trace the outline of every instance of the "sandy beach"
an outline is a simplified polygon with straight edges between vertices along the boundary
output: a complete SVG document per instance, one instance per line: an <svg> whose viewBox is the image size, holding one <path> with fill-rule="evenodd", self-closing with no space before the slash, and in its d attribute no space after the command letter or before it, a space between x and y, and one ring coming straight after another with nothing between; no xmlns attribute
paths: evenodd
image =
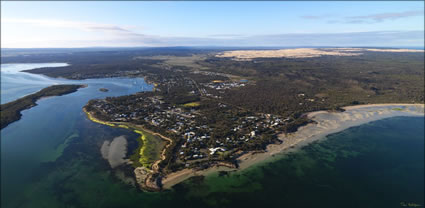
<svg viewBox="0 0 425 208"><path fill-rule="evenodd" d="M258 153L254 154L250 153L240 156L239 171L261 162L266 162L280 155L287 153L291 151L295 151L301 147L321 139L326 138L326 135L342 131L351 127L361 125L370 122L387 118L399 116L424 116L424 104L370 104L368 105L360 105L344 107L345 112L337 112L319 111L308 113L307 116L315 122L299 128L298 131L290 134L280 134L279 139L283 141L281 144L273 144L269 145L264 153ZM226 167L211 167L206 170L198 171L187 169L182 170L168 175L162 179L163 188L167 189L193 176L202 175L207 175L214 172L225 170L237 170Z"/></svg>
<svg viewBox="0 0 425 208"><path fill-rule="evenodd" d="M162 188L167 189L193 176L206 175L220 171L232 171L243 170L256 164L267 162L275 159L279 156L298 149L315 141L326 138L327 135L345 130L351 127L361 125L370 122L391 117L400 116L424 116L424 104L370 104L366 105L360 105L343 107L344 112L339 112L320 111L312 112L305 114L315 122L299 128L296 132L289 134L283 133L277 136L283 142L280 144L270 144L264 152L248 153L243 155L238 158L239 162L239 169L219 165L203 170L184 169L167 175L161 179ZM135 173L138 183L144 187L148 184L143 183L149 176L153 173L142 168L136 168ZM83 108L83 110L92 121L106 125L129 128L121 123L117 124L101 121L95 118ZM157 170L157 161L153 167L153 170ZM159 187L153 186L149 188L157 189ZM150 133L157 134L157 133L146 130ZM166 140L172 141L167 138Z"/></svg>

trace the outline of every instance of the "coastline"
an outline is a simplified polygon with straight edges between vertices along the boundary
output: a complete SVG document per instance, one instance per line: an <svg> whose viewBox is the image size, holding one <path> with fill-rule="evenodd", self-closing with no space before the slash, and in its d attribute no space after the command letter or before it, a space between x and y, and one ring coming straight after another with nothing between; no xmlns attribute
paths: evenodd
<svg viewBox="0 0 425 208"><path fill-rule="evenodd" d="M172 144L172 140L162 135L144 128L138 125L128 124L120 122L108 122L102 121L96 118L84 108L83 109L89 119L94 122L109 126L130 129L143 136L138 130L146 131L159 137L169 142L161 152L161 159L155 162L150 170L144 167L139 167L134 170L136 180L141 188L147 190L158 191L162 189L169 189L173 186L193 176L203 176L220 171L232 171L243 170L254 165L269 161L278 158L277 156L285 154L289 152L295 151L304 146L321 139L325 139L327 135L339 132L352 127L357 126L374 121L397 116L424 116L424 104L375 104L348 106L342 108L346 111L341 112L319 111L311 112L306 114L308 118L315 122L299 128L296 132L288 134L283 133L278 135L279 139L282 140L282 144L269 144L265 152L249 152L238 157L239 168L232 168L225 164L218 163L213 166L203 170L185 169L168 174L160 178L160 180L153 178L152 175L159 172L157 164L164 159L164 154L167 148Z"/></svg>
<svg viewBox="0 0 425 208"><path fill-rule="evenodd" d="M57 85L52 85L44 88L36 92L7 103L1 104L0 115L1 113L1 129L7 127L8 125L21 119L22 116L21 111L29 109L38 105L37 102L43 99L46 99L52 97L61 96L69 94L76 92L80 88L84 88L88 86L85 84L61 84Z"/></svg>
<svg viewBox="0 0 425 208"><path fill-rule="evenodd" d="M167 142L164 148L161 152L160 159L154 162L150 169L143 166L135 168L134 171L136 181L142 189L150 190L154 191L158 191L161 189L155 181L157 179L153 178L153 174L159 173L159 168L158 164L165 159L165 153L167 149L173 142L171 139L160 134L147 129L139 125L132 124L128 124L123 122L109 122L100 120L94 117L91 113L87 111L85 107L83 107L83 111L86 115L88 119L96 123L112 127L123 128L130 130L140 135L140 139L144 141L144 132L157 136Z"/></svg>
<svg viewBox="0 0 425 208"><path fill-rule="evenodd" d="M289 152L295 151L304 146L321 139L325 139L327 135L339 132L352 127L387 118L399 116L424 116L424 104L401 104L397 103L393 104L374 104L350 106L343 107L344 112L338 112L318 111L307 113L307 116L315 122L299 128L296 132L289 134L278 134L279 139L283 141L281 144L270 144L265 152L261 153L246 153L238 158L240 168L236 169L218 166L211 167L205 170L197 171L190 169L186 169L169 174L162 180L163 189L168 189L177 184L193 176L207 175L219 171L243 170L253 165L268 161L276 158L275 156L283 155Z"/></svg>

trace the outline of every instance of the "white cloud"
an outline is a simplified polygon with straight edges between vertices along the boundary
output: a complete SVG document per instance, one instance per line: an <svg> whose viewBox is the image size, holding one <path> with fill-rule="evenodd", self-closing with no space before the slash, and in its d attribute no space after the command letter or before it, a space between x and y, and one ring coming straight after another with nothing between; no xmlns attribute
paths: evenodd
<svg viewBox="0 0 425 208"><path fill-rule="evenodd" d="M22 24L38 26L44 27L61 28L68 28L87 31L98 31L102 32L122 34L133 35L142 35L132 32L130 28L136 28L136 26L121 26L109 24L105 24L90 22L73 21L63 20L39 19L25 19L9 18L1 19L2 24L5 23L18 24Z"/></svg>
<svg viewBox="0 0 425 208"><path fill-rule="evenodd" d="M108 46L117 47L146 46L416 46L424 44L423 31L388 31L366 32L331 33L323 34L317 33L313 34L309 33L285 34L248 36L236 34L214 34L204 37L164 37L139 33L132 30L135 26L126 26L88 22L84 22L60 20L30 19L8 19L6 18L1 20L2 24L2 47L77 47ZM27 35L21 33L19 37L15 34L11 35L9 30L18 28L17 24L22 24L35 26L33 34ZM55 30L64 29L88 31L88 33L66 34L62 31ZM45 33L35 34L43 29L39 27L48 27L57 33ZM397 15L384 15L376 18L389 18ZM4 22L8 24L5 30L3 27ZM404 16L411 15L406 13Z"/></svg>
<svg viewBox="0 0 425 208"><path fill-rule="evenodd" d="M381 22L389 20L393 20L411 17L418 16L424 16L424 11L422 10L407 10L409 11L397 12L377 13L368 15L358 16L347 16L338 18L337 19L336 14L332 15L331 14L321 15L308 15L300 16L300 18L311 20L321 20L326 19L328 23L334 24L332 23L354 24L369 24Z"/></svg>
<svg viewBox="0 0 425 208"><path fill-rule="evenodd" d="M387 20L392 20L409 17L418 16L422 16L424 15L424 11L422 10L410 10L412 11L397 12L381 13L369 15L361 16L352 16L347 18L350 19L360 21L368 21L381 22Z"/></svg>
<svg viewBox="0 0 425 208"><path fill-rule="evenodd" d="M127 26L89 22L43 19L29 19L7 18L1 19L2 27L2 46L5 47L28 47L44 47L48 46L67 47L83 47L80 45L91 46L96 46L105 44L110 45L117 45L132 46L129 44L136 44L140 46L147 46L160 45L161 41L158 36L146 35L132 30L135 29L139 29L142 27L133 25ZM28 28L33 28L31 34L26 34L24 38L22 34L11 34L10 30L18 29L19 28L27 28L27 31L31 31ZM40 36L40 32L46 29L49 29L58 33L59 35L50 34L44 31ZM66 28L68 33L61 31ZM3 25L8 25L4 29ZM39 34L34 34L38 32Z"/></svg>

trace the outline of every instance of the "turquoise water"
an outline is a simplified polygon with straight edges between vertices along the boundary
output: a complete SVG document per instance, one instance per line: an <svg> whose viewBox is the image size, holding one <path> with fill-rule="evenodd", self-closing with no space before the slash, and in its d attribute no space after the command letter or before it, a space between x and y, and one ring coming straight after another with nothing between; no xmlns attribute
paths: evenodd
<svg viewBox="0 0 425 208"><path fill-rule="evenodd" d="M122 135L126 136L129 143L130 152L135 149L137 135L124 129L106 127L87 120L81 109L88 100L92 98L135 93L143 84L146 90L149 86L140 80L128 79L100 79L75 93L41 100L38 106L24 112L21 120L12 124L1 131L1 185L2 207L157 207L327 207L400 207L407 203L424 205L424 117L396 117L377 121L356 127L331 135L325 140L311 144L300 150L278 158L273 162L257 165L243 171L213 174L206 177L196 177L174 186L172 190L159 193L144 193L122 182L115 174L122 173L128 177L132 177L132 169L124 167L112 170L101 156L99 150L103 142ZM98 91L101 86L110 89L106 94Z"/></svg>
<svg viewBox="0 0 425 208"><path fill-rule="evenodd" d="M217 174L204 178L202 182L195 180L177 186L178 193L186 193L181 196L188 200L197 202L199 206L216 207L375 207L401 207L404 202L424 206L424 117L395 117L352 128L339 133L328 136L327 140L312 144L295 153L289 154L274 162L251 168L246 171L221 176Z"/></svg>
<svg viewBox="0 0 425 208"><path fill-rule="evenodd" d="M99 143L107 137L112 137L125 133L113 131L109 128L103 128L89 121L80 123L80 137L72 142L60 157L54 162L46 163L21 193L19 200L4 207L242 207L374 207L402 207L400 203L424 204L424 117L395 117L352 128L330 136L325 140L311 144L301 150L282 157L273 162L255 166L240 172L212 174L206 177L195 177L173 187L173 190L157 193L144 193L129 185L125 184L115 177L115 171L110 169L98 153ZM129 139L137 137L129 135Z"/></svg>

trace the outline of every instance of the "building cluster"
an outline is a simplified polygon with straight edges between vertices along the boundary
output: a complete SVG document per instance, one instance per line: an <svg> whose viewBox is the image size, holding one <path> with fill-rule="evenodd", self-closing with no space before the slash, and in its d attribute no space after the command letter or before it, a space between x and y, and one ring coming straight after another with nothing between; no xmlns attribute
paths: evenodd
<svg viewBox="0 0 425 208"><path fill-rule="evenodd" d="M238 82L215 80L205 83L198 84L193 79L184 77L156 77L154 81L158 90L161 89L162 93L140 94L121 99L113 98L109 99L95 100L90 103L91 107L109 121L120 122L129 122L143 125L147 128L152 130L154 129L177 138L180 138L178 143L177 154L178 159L185 163L220 157L225 154L249 149L256 145L260 144L260 140L276 135L289 120L276 115L247 113L240 115L229 116L234 110L231 106L218 102L216 107L213 105L208 105L210 109L206 109L195 106L186 106L183 104L174 104L165 98L165 91L172 91L178 88L183 90L192 95L196 94L200 96L211 97L217 97L218 93L228 89L246 86L246 81L242 81ZM225 119L228 125L217 126L216 121ZM214 92L214 94L209 94L206 89L210 92ZM211 120L211 116L216 118Z"/></svg>
<svg viewBox="0 0 425 208"><path fill-rule="evenodd" d="M140 97L136 99L133 105L129 105L122 103L118 103L108 102L108 99L104 100L97 100L90 105L97 111L108 117L110 121L125 122L132 122L161 129L182 139L178 153L178 157L181 161L200 160L218 156L227 151L238 150L245 145L252 143L266 135L270 136L276 133L289 119L284 119L278 116L269 114L261 114L249 115L235 118L231 125L221 132L223 136L218 137L216 132L215 123L209 123L209 119L204 116L202 110L172 105L168 105L161 96L153 96L151 97ZM229 108L226 104L218 103L218 109Z"/></svg>
<svg viewBox="0 0 425 208"><path fill-rule="evenodd" d="M263 114L255 116L246 116L239 118L234 122L233 126L229 126L224 137L218 137L214 136L214 128L209 127L207 124L202 124L195 122L185 128L181 135L185 142L181 146L179 153L179 157L181 161L196 160L201 160L208 157L216 157L227 151L235 151L240 150L241 147L250 143L254 143L263 136L268 135L268 136L272 135L287 122L291 119L284 119L278 116L267 114Z"/></svg>
<svg viewBox="0 0 425 208"><path fill-rule="evenodd" d="M215 89L216 90L224 90L233 88L242 87L246 85L245 83L235 82L224 82L217 80L215 80L209 83L207 83L201 84L206 87Z"/></svg>
<svg viewBox="0 0 425 208"><path fill-rule="evenodd" d="M218 76L225 77L229 78L233 76L232 75L223 73L215 72L207 71L203 71L195 70L197 71L193 71L190 73L196 74L200 74L208 76Z"/></svg>

